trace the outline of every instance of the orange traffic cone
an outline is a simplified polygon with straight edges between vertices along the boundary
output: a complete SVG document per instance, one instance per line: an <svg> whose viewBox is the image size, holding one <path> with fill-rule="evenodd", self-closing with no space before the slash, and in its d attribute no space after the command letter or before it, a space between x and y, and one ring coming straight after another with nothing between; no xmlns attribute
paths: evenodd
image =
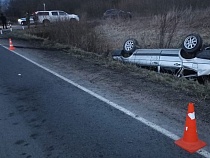
<svg viewBox="0 0 210 158"><path fill-rule="evenodd" d="M12 41L10 37L9 40L9 50L14 50L15 49L12 43Z"/></svg>
<svg viewBox="0 0 210 158"><path fill-rule="evenodd" d="M193 153L202 148L207 145L206 144L206 143L200 140L199 140L196 127L196 121L195 116L194 105L193 103L189 103L188 106L188 110L186 118L185 128L183 136L181 139L175 141L175 144L186 150L191 153Z"/></svg>

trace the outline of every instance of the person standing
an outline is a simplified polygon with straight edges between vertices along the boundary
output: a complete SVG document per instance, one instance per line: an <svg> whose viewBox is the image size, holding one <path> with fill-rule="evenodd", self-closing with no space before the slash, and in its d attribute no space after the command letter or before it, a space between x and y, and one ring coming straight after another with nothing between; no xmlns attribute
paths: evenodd
<svg viewBox="0 0 210 158"><path fill-rule="evenodd" d="M33 15L33 19L35 24L35 29L37 26L38 20L38 16L35 12Z"/></svg>
<svg viewBox="0 0 210 158"><path fill-rule="evenodd" d="M7 29L7 22L6 15L5 17L3 13L2 12L0 17L2 24L4 30L4 28Z"/></svg>
<svg viewBox="0 0 210 158"><path fill-rule="evenodd" d="M30 15L28 11L26 14L26 23L28 27L29 29L30 27Z"/></svg>

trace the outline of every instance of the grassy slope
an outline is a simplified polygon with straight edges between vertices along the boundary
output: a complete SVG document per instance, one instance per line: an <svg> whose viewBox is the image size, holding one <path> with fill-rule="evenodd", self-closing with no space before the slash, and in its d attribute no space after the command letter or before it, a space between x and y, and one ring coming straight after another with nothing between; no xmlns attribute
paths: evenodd
<svg viewBox="0 0 210 158"><path fill-rule="evenodd" d="M210 99L210 88L209 84L205 85L201 85L194 81L189 81L185 79L179 79L171 75L165 74L159 74L155 72L139 68L135 65L125 64L120 63L116 61L113 61L110 55L110 51L116 49L121 49L123 44L125 40L132 37L137 39L139 43L142 48L159 48L160 40L160 30L162 26L162 16L156 16L154 17L135 17L130 21L114 20L103 21L103 20L96 23L96 25L94 21L94 31L99 39L102 39L103 43L98 43L101 42L95 39L95 45L105 46L100 50L106 50L103 52L99 52L94 53L85 51L65 44L65 45L54 42L38 37L31 34L43 33L46 29L38 29L24 30L14 31L9 34L3 35L2 38L6 37L6 36L28 40L29 39L38 42L41 47L57 49L62 49L66 51L64 52L70 53L78 58L85 58L85 60L91 60L107 67L114 69L123 70L127 70L131 72L135 75L142 77L146 77L146 79L166 85L171 87L172 89L184 91L188 94L193 96L199 100L203 100ZM183 16L177 16L182 13L175 13L171 12L166 15L166 23L164 27L165 31L164 38L164 43L168 43L167 42L170 32L170 30L174 28L174 22L172 21L179 19L172 37L171 44L167 47L172 48L176 48L180 46L183 38L187 35L191 33L197 33L201 35L205 43L210 43L210 34L208 21L204 20L207 18L204 16L200 16L201 12L196 12L193 16L191 11L181 15ZM75 30L75 35L72 36L78 36L78 30ZM79 25L88 25L85 22ZM54 33L59 30L53 31L51 29L51 33ZM204 22L199 25L197 25L198 22ZM208 10L204 12L208 14ZM79 26L80 30L83 26ZM62 29L69 29L65 27Z"/></svg>

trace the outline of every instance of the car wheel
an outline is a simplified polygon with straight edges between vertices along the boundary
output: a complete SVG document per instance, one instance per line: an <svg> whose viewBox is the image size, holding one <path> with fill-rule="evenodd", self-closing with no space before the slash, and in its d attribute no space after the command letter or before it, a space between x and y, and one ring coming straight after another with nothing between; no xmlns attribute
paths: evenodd
<svg viewBox="0 0 210 158"><path fill-rule="evenodd" d="M187 36L182 43L182 49L188 53L194 53L200 50L202 46L202 37L201 39L200 35L196 34L191 34Z"/></svg>
<svg viewBox="0 0 210 158"><path fill-rule="evenodd" d="M71 18L70 21L72 23L74 23L78 22L75 18Z"/></svg>
<svg viewBox="0 0 210 158"><path fill-rule="evenodd" d="M23 21L22 23L21 21L21 25L25 26L26 24L27 23Z"/></svg>
<svg viewBox="0 0 210 158"><path fill-rule="evenodd" d="M44 26L48 26L50 23L50 21L46 19L44 21L43 19L43 24Z"/></svg>
<svg viewBox="0 0 210 158"><path fill-rule="evenodd" d="M139 49L139 47L138 43L136 39L129 39L127 40L126 40L123 46L123 49L125 53L133 53L138 47Z"/></svg>

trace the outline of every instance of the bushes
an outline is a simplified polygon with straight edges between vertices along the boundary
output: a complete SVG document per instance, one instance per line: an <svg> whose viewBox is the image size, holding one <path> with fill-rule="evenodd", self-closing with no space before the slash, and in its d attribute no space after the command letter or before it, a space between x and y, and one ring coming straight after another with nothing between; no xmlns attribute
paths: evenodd
<svg viewBox="0 0 210 158"><path fill-rule="evenodd" d="M60 43L71 46L75 47L80 48L86 51L93 52L101 53L106 52L108 48L103 46L105 42L101 39L100 39L95 30L95 26L98 24L96 22L92 22L82 21L78 22L74 21L68 21L64 22L60 22L54 23L46 27L39 26L36 30L37 31L32 31L32 30L29 32L43 38L46 38L56 43Z"/></svg>

